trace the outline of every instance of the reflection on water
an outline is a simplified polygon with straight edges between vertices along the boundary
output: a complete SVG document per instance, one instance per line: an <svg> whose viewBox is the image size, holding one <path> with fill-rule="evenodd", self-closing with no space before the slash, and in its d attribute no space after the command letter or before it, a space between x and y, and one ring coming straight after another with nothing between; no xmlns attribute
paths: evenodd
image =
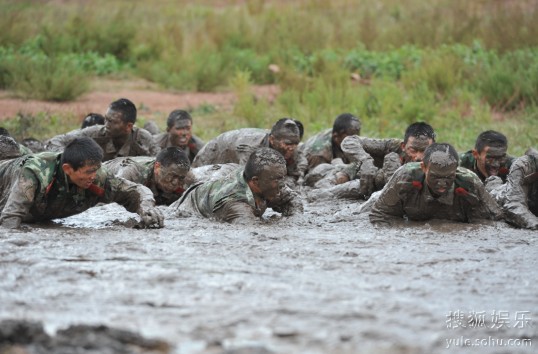
<svg viewBox="0 0 538 354"><path fill-rule="evenodd" d="M403 223L391 229L375 229L357 212L356 202L307 204L304 216L283 219L276 213L269 213L263 224L243 226L222 224L198 218L166 219L164 230L133 230L138 217L115 205L99 206L81 214L45 225L34 225L30 230L0 234L0 319L12 318L42 321L50 333L73 324L102 324L134 331L173 343L176 353L216 353L240 348L249 353L277 352L282 353L355 353L359 350L366 353L445 353L448 338L464 337L533 338L538 346L536 327L499 329L483 327L447 328L447 315L459 310L468 315L472 311L484 311L490 318L492 311L508 311L512 317L519 311L529 311L536 322L538 305L536 232L514 229L499 222L468 225L435 221L424 223ZM529 348L513 347L506 348L474 347L472 352L532 352Z"/></svg>

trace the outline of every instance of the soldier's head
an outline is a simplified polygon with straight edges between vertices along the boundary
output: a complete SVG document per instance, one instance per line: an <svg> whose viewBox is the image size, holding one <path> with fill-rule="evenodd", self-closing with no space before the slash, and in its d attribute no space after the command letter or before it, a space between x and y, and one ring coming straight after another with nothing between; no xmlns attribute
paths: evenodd
<svg viewBox="0 0 538 354"><path fill-rule="evenodd" d="M21 144L25 146L31 150L34 153L42 152L46 150L44 144L40 141L34 138L26 138L21 141Z"/></svg>
<svg viewBox="0 0 538 354"><path fill-rule="evenodd" d="M414 162L418 162L422 161L426 147L435 142L435 133L432 127L428 124L424 122L415 122L408 126L405 132L403 143L401 145L402 150L404 153L404 159L403 163Z"/></svg>
<svg viewBox="0 0 538 354"><path fill-rule="evenodd" d="M19 145L11 136L7 135L0 135L0 160L9 159L15 158L21 156Z"/></svg>
<svg viewBox="0 0 538 354"><path fill-rule="evenodd" d="M475 142L475 147L472 151L473 156L475 159L478 170L486 177L498 175L500 168L507 162L507 150L508 142L506 136L499 132L490 130L480 133Z"/></svg>
<svg viewBox="0 0 538 354"><path fill-rule="evenodd" d="M284 179L287 173L286 162L283 156L276 150L269 148L259 148L251 154L245 166L244 172L244 176L251 190L255 195L259 196L268 201L270 201L278 197L284 185Z"/></svg>
<svg viewBox="0 0 538 354"><path fill-rule="evenodd" d="M97 172L100 168L103 157L103 150L94 140L88 137L79 137L71 141L65 148L61 156L60 162L62 169L72 183L82 189L86 189L90 187L95 179Z"/></svg>
<svg viewBox="0 0 538 354"><path fill-rule="evenodd" d="M157 155L154 167L154 178L158 189L168 193L180 193L185 189L186 185L192 183L195 178L190 170L190 162L186 154L180 149L176 147L169 147L160 151Z"/></svg>
<svg viewBox="0 0 538 354"><path fill-rule="evenodd" d="M290 118L280 118L273 126L269 138L269 144L272 149L274 149L284 156L285 159L288 160L293 157L300 141L300 130L295 121Z"/></svg>
<svg viewBox="0 0 538 354"><path fill-rule="evenodd" d="M105 123L105 118L103 115L96 113L89 113L84 119L81 126L81 129L83 129L90 126L97 125L104 125Z"/></svg>
<svg viewBox="0 0 538 354"><path fill-rule="evenodd" d="M11 136L9 132L6 128L2 127L0 127L0 136Z"/></svg>
<svg viewBox="0 0 538 354"><path fill-rule="evenodd" d="M427 147L424 153L424 157L421 163L421 167L425 175L425 181L432 195L437 197L446 194L452 186L456 178L456 173L459 161L458 154L454 147L452 145L445 143L433 143Z"/></svg>
<svg viewBox="0 0 538 354"><path fill-rule="evenodd" d="M334 122L332 130L332 142L339 147L342 141L348 136L355 135L360 135L361 123L359 118L349 113L345 113L338 115Z"/></svg>
<svg viewBox="0 0 538 354"><path fill-rule="evenodd" d="M137 110L134 104L130 100L123 98L120 99L110 104L106 113L105 114L105 123L106 133L109 137L116 138L124 137L130 134L136 121L137 114Z"/></svg>
<svg viewBox="0 0 538 354"><path fill-rule="evenodd" d="M167 130L171 142L174 146L178 146L182 148L186 148L192 136L192 118L190 114L186 111L182 110L173 110L169 115L167 119Z"/></svg>
<svg viewBox="0 0 538 354"><path fill-rule="evenodd" d="M296 124L299 130L299 135L301 141L304 135L304 126L302 122L298 120L294 119L294 121Z"/></svg>

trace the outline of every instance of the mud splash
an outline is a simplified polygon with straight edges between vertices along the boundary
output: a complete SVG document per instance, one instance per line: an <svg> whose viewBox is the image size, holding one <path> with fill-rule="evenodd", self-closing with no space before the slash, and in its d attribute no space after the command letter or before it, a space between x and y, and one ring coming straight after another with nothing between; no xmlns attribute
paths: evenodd
<svg viewBox="0 0 538 354"><path fill-rule="evenodd" d="M44 323L46 332L52 335L72 325L101 325L133 331L146 337L164 340L172 345L171 353L433 353L447 353L447 338L530 338L533 346L538 345L536 318L538 314L537 232L514 229L501 222L462 224L448 222L406 223L392 229L376 229L362 216L357 214L358 204L349 201L306 203L304 215L281 219L277 213L266 213L265 222L250 227L222 224L194 217L166 220L164 230L136 230L128 227L137 222L137 216L116 205L103 205L55 223L34 225L30 230L0 234L0 319L22 319ZM485 312L484 326L455 327L453 321L456 310L467 316L473 312ZM531 353L534 347L475 346L471 352L486 353L496 352ZM508 312L510 326L496 328L492 313ZM533 326L516 327L516 316L523 313L534 321ZM453 347L449 352L460 352L462 347Z"/></svg>

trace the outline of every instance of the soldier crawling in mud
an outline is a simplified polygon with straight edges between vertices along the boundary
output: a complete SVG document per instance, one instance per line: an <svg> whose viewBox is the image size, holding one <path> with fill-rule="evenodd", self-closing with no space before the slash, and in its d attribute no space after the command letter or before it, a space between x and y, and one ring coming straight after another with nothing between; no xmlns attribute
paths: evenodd
<svg viewBox="0 0 538 354"><path fill-rule="evenodd" d="M111 103L105 115L105 125L96 125L57 136L50 139L46 146L47 150L59 152L63 150L68 143L77 137L87 136L95 140L104 152L104 162L117 157L136 156L156 156L159 150L155 143L151 134L145 130L134 126L137 115L137 110L134 104L128 99L123 98Z"/></svg>
<svg viewBox="0 0 538 354"><path fill-rule="evenodd" d="M148 187L153 193L157 205L169 205L181 197L184 191L194 180L194 176L190 170L190 161L182 150L176 147L169 147L160 151L156 157L139 156L135 157L122 157L113 159L108 161L103 164L104 168L116 176L124 178L128 180Z"/></svg>
<svg viewBox="0 0 538 354"><path fill-rule="evenodd" d="M284 184L286 173L286 162L283 156L274 149L263 147L254 151L250 156L246 164L227 176L194 186L185 192L185 196L170 206L170 210L180 216L187 215L193 213L218 220L233 223L251 223L259 219L269 207L285 216L289 216L303 211L302 204L296 198L296 194Z"/></svg>
<svg viewBox="0 0 538 354"><path fill-rule="evenodd" d="M183 150L191 162L192 162L198 153L204 146L204 142L196 136L192 134L192 118L190 114L183 110L174 110L169 115L167 121L167 128L166 132L154 136L156 144L162 149L169 147L177 147Z"/></svg>
<svg viewBox="0 0 538 354"><path fill-rule="evenodd" d="M465 153L460 156L460 166L467 168L476 173L483 183L489 176L499 176L505 182L509 170L514 158L507 155L508 142L506 136L501 133L490 130L480 133L475 142L475 148Z"/></svg>
<svg viewBox="0 0 538 354"><path fill-rule="evenodd" d="M0 127L0 136L1 140L0 153L0 158L1 160L5 159L14 158L19 156L34 153L31 149L22 144L19 144L11 135L7 129ZM14 150L18 150L18 154L16 151Z"/></svg>
<svg viewBox="0 0 538 354"><path fill-rule="evenodd" d="M435 143L426 148L422 162L416 162L408 163L398 169L381 193L378 199L374 204L369 215L370 221L375 224L390 224L393 218L404 218L412 220L444 219L465 222L469 222L475 219L490 219L497 220L502 217L502 212L493 198L485 189L483 184L476 175L467 169L458 167L458 155L456 151L451 145Z"/></svg>
<svg viewBox="0 0 538 354"><path fill-rule="evenodd" d="M538 150L531 148L526 151L525 155L516 159L512 162L506 183L502 184L502 179L498 176L488 178L487 188L504 210L505 220L509 223L517 227L538 230ZM491 184L496 184L499 186L491 190L489 189Z"/></svg>
<svg viewBox="0 0 538 354"><path fill-rule="evenodd" d="M150 227L163 227L163 214L157 209L151 191L143 186L108 174L101 166L103 151L95 141L87 137L72 139L62 153L46 152L24 156L0 163L1 198L0 203L0 222L2 228L19 228L22 222L36 222L66 217L80 213L97 204L115 202L123 206L129 211L138 213L141 218L141 226Z"/></svg>
<svg viewBox="0 0 538 354"><path fill-rule="evenodd" d="M341 145L347 155L363 163L370 160L376 166L383 166L379 169L375 168L375 178L362 178L360 183L367 183L371 185L363 187L363 190L381 190L388 180L401 165L410 162L422 162L425 148L435 142L435 133L432 127L424 122L415 122L408 126L404 134L404 139L378 139L363 137L351 137L344 140ZM358 198L359 187L356 182L352 182L358 175L357 163L349 164L335 164L331 165L323 164L316 167L305 177L307 183L321 189L310 192L309 199L320 199L332 196L343 198Z"/></svg>
<svg viewBox="0 0 538 354"><path fill-rule="evenodd" d="M297 148L300 141L300 130L295 121L289 118L282 118L275 123L269 133L265 129L251 128L246 128L225 132L207 143L198 154L194 160L192 166L197 167L205 165L229 163L237 163L244 165L252 152L261 147L268 147L277 151L283 155L285 159L287 168L287 174L293 181L289 185L297 184L302 184L304 173L306 166L306 161L303 156Z"/></svg>

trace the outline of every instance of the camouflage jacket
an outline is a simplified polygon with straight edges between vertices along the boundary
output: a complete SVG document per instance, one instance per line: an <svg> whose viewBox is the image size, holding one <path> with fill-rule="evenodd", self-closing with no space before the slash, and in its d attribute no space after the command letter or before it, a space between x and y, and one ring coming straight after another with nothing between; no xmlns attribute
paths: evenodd
<svg viewBox="0 0 538 354"><path fill-rule="evenodd" d="M138 156L156 156L160 150L155 143L151 134L144 129L133 127L132 131L127 140L121 148L116 148L114 144L113 139L107 136L105 126L101 125L96 125L81 129L75 130L66 134L54 137L48 141L46 148L50 151L62 152L65 148L67 144L77 137L86 136L93 139L100 145L104 152L104 156L103 161L107 161L117 157Z"/></svg>
<svg viewBox="0 0 538 354"><path fill-rule="evenodd" d="M474 219L492 219L496 220L502 218L502 212L493 198L489 195L476 175L467 169L458 167L456 174L456 179L450 190L443 196L435 198L431 195L425 181L425 176L420 167L420 162L411 162L400 167L385 187L372 207L369 216L371 223L390 223L390 217L406 218L413 220L444 219L465 222L469 222Z"/></svg>
<svg viewBox="0 0 538 354"><path fill-rule="evenodd" d="M237 163L241 165L245 165L251 153L258 148L263 147L269 147L269 131L264 129L252 128L245 128L234 130L223 133L207 143L199 152L192 163L192 167L198 167L206 165L230 163ZM302 177L306 168L306 160L298 148L293 158L286 161L287 167L287 174L296 178Z"/></svg>
<svg viewBox="0 0 538 354"><path fill-rule="evenodd" d="M538 156L534 155L525 155L514 160L512 164L507 178L507 182L491 193L497 200L504 210L506 221L518 227L533 229L538 229Z"/></svg>
<svg viewBox="0 0 538 354"><path fill-rule="evenodd" d="M307 171L322 163L330 163L335 158L341 158L344 163L349 163L343 153L332 141L332 129L328 129L311 137L300 147L307 161Z"/></svg>
<svg viewBox="0 0 538 354"><path fill-rule="evenodd" d="M238 169L224 177L196 185L192 187L186 192L184 197L171 205L170 208L177 211L180 214L194 212L205 217L227 222L243 222L248 223L260 218L268 207L287 216L291 215L298 211L299 207L302 211L302 204L300 208L294 199L296 194L287 187L283 189L282 196L278 202L272 204L254 195L243 176L244 170L243 166Z"/></svg>
<svg viewBox="0 0 538 354"><path fill-rule="evenodd" d="M486 178L479 170L477 166L476 161L471 151L466 151L468 152L460 154L460 161L459 165L468 169L472 171L479 177L482 182L484 182ZM514 160L514 157L509 156L505 164L500 167L498 175L503 181L505 184L510 167Z"/></svg>
<svg viewBox="0 0 538 354"><path fill-rule="evenodd" d="M195 157L203 147L205 144L201 139L193 135L189 141L187 146L183 150L188 157L191 163L192 163ZM154 138L155 142L160 149L164 149L166 148L176 146L171 144L169 137L169 132L165 132L155 135Z"/></svg>
<svg viewBox="0 0 538 354"><path fill-rule="evenodd" d="M0 223L10 219L10 222L19 223L23 221L42 221L66 217L80 213L99 203L117 202L131 212L136 212L142 203L148 203L154 206L154 200L150 190L142 186L123 179L114 177L103 169L98 170L95 182L87 189L81 189L70 183L69 179L64 173L60 164L61 153L44 152L2 162L0 166L1 194L0 206L1 210Z"/></svg>
<svg viewBox="0 0 538 354"><path fill-rule="evenodd" d="M180 198L187 186L180 187L173 193L167 193L159 189L155 183L154 172L155 157L139 156L137 157L122 157L107 161L103 165L105 169L114 175L136 183L141 184L149 188L152 192L157 205L169 205Z"/></svg>

